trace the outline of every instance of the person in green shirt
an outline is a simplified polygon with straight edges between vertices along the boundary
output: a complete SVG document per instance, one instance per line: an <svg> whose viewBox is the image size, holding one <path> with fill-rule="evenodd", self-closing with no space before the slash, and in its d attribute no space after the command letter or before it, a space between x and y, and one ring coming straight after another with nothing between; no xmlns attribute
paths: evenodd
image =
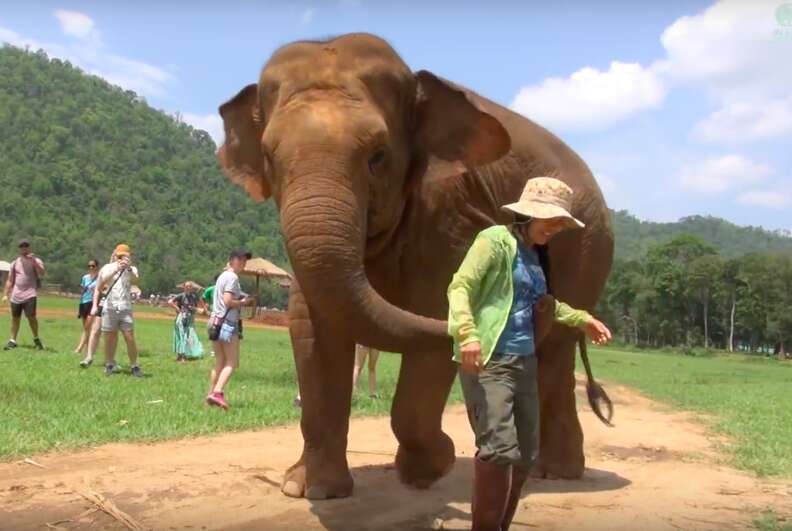
<svg viewBox="0 0 792 531"><path fill-rule="evenodd" d="M211 311L213 300L215 288L214 283L212 285L204 289L201 298L203 305L202 309L203 313L208 315ZM212 282L216 282L216 278Z"/></svg>
<svg viewBox="0 0 792 531"><path fill-rule="evenodd" d="M474 471L472 529L476 531L508 531L517 506L521 490L538 451L539 443L539 409L534 311L540 302L551 301L552 319L562 324L584 330L595 343L602 344L611 339L611 333L605 325L588 313L547 297L548 240L563 230L581 228L585 225L570 214L572 190L560 180L548 177L537 177L528 181L519 201L502 207L515 215L515 222L509 226L500 225L487 228L478 234L448 288L449 311L448 330L454 341L454 359L461 364L459 373L469 417L475 434L477 450Z"/></svg>

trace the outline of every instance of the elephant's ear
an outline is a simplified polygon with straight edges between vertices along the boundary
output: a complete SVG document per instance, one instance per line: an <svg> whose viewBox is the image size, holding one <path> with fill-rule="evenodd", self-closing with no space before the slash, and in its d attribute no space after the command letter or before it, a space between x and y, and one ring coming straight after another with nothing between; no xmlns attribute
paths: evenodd
<svg viewBox="0 0 792 531"><path fill-rule="evenodd" d="M419 71L416 75L418 90L416 105L416 124L419 143L428 152L442 159L450 161L460 161L470 166L483 165L494 161L508 153L511 148L511 139L509 134L497 118L483 111L465 90L427 71Z"/></svg>
<svg viewBox="0 0 792 531"><path fill-rule="evenodd" d="M243 187L254 200L263 201L271 196L270 189L265 179L266 161L261 150L261 140L263 129L258 117L257 84L251 84L242 89L237 95L219 108L219 112L224 121L225 141L217 155L221 166L228 177L235 183Z"/></svg>

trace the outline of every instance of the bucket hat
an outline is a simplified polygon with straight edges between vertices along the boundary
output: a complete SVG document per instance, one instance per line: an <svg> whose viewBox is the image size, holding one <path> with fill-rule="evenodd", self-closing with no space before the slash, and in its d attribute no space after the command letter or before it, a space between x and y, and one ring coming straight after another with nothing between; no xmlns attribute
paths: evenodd
<svg viewBox="0 0 792 531"><path fill-rule="evenodd" d="M573 193L572 189L563 182L555 178L542 176L530 179L526 184L520 197L519 201L505 205L501 208L518 215L538 219L564 218L568 226L572 228L583 228L585 224L570 214Z"/></svg>

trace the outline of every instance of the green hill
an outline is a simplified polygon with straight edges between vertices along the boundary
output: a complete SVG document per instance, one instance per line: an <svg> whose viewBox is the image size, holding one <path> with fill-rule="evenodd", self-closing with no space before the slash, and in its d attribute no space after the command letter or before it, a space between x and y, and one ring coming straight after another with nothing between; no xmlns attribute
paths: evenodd
<svg viewBox="0 0 792 531"><path fill-rule="evenodd" d="M792 253L792 235L779 232L771 232L758 227L741 227L719 218L707 216L691 216L672 223L663 223L642 221L625 211L613 211L612 216L616 240L616 258L621 259L637 259L645 255L648 248L654 244L665 242L681 234L688 234L696 236L713 246L723 257L735 257L755 252L777 252Z"/></svg>
<svg viewBox="0 0 792 531"><path fill-rule="evenodd" d="M16 253L15 244L20 237L30 237L37 253L47 260L48 281L75 288L88 258L106 259L117 242L130 243L141 269L143 291L172 292L175 283L188 277L205 283L220 269L230 248L243 245L283 266L288 265L273 203L255 204L237 187L230 184L216 164L214 144L209 135L147 105L139 96L84 73L67 62L48 58L44 52L31 53L5 45L0 52L0 259L11 259ZM729 257L753 251L792 251L792 238L751 227L741 228L718 218L690 217L675 223L642 222L622 210L614 214L618 258L641 257L652 243L665 241L683 232L697 235Z"/></svg>
<svg viewBox="0 0 792 531"><path fill-rule="evenodd" d="M9 259L15 255L17 238L30 237L36 252L46 260L49 281L69 288L77 285L87 259L94 257L105 261L118 241L130 243L140 266L143 291L173 292L175 283L188 277L206 283L221 268L231 247L245 246L283 266L287 264L274 204L253 204L239 187L232 186L219 169L214 154L216 147L209 135L149 106L132 91L125 91L57 59L49 59L44 52L31 53L7 46L0 48L0 213L0 258Z"/></svg>

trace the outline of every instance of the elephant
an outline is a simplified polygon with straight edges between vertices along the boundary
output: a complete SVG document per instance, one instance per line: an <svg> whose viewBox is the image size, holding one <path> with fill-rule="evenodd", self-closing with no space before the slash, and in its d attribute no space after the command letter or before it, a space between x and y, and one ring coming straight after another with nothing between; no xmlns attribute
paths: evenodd
<svg viewBox="0 0 792 531"><path fill-rule="evenodd" d="M551 288L557 297L579 308L593 309L609 273L614 252L609 212L601 192L585 162L558 138L534 122L426 70L413 72L385 39L359 32L323 40L293 42L274 51L257 80L220 107L226 138L217 155L222 170L254 199L276 201L286 248L295 278L289 291L289 329L302 401L301 428L304 441L301 458L285 472L281 491L288 496L321 499L351 496L354 487L346 456L352 390L351 385L355 343L401 354L401 365L391 411L391 427L399 444L394 464L402 483L424 489L446 474L456 461L454 444L441 428L441 417L457 371L447 330L447 286L477 233L484 228L513 221L499 206L516 200L528 178L552 174L574 189L573 213L587 227L558 235L549 246ZM541 439L534 475L579 478L584 470L583 435L576 411L574 365L576 332L556 325L539 348Z"/></svg>

